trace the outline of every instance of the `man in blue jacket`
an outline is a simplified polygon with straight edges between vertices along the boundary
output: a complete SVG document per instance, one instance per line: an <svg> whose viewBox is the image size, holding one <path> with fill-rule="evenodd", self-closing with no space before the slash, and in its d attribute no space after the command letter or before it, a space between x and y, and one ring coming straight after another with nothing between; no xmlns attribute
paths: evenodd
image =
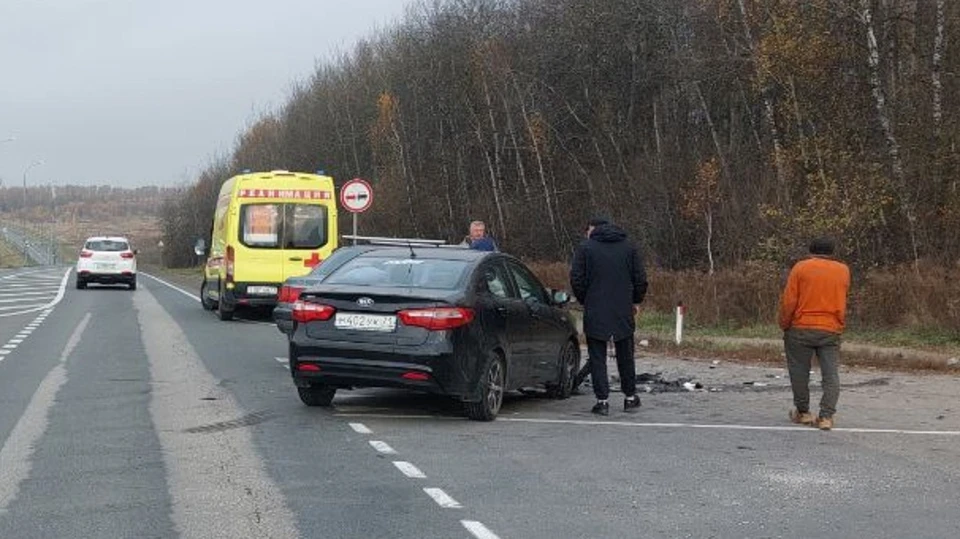
<svg viewBox="0 0 960 539"><path fill-rule="evenodd" d="M634 356L635 317L644 298L648 285L642 256L640 252L627 238L626 232L606 218L599 217L590 220L587 229L588 239L581 243L574 255L570 273L571 286L576 299L584 308L583 328L587 341L592 383L597 401L591 412L600 415L609 415L609 384L606 361L607 341L614 341L622 391L625 395L624 408L625 412L633 412L642 405L636 393L636 370Z"/></svg>

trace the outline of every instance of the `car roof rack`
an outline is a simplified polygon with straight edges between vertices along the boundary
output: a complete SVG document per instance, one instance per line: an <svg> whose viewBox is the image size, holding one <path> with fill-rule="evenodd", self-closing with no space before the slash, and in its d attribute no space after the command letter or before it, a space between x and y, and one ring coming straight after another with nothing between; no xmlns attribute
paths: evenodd
<svg viewBox="0 0 960 539"><path fill-rule="evenodd" d="M446 241L442 240L415 238L384 237L352 235L343 235L342 238L346 240L352 240L372 245L378 245L404 247L426 247L449 248L463 248L457 245L449 245Z"/></svg>

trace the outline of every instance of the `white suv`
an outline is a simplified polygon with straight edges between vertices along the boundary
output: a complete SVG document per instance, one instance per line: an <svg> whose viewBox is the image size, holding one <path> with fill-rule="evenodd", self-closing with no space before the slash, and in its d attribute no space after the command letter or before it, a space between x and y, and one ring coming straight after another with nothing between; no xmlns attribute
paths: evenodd
<svg viewBox="0 0 960 539"><path fill-rule="evenodd" d="M107 236L88 238L80 252L76 267L76 289L84 289L88 283L111 284L125 284L132 290L136 290L137 265L136 260L137 250L131 248L129 241L125 237Z"/></svg>

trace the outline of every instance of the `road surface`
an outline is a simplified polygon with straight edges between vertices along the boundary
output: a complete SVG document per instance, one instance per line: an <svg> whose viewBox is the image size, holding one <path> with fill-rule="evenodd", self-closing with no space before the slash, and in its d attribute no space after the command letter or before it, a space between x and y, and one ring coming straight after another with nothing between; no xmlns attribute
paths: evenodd
<svg viewBox="0 0 960 539"><path fill-rule="evenodd" d="M69 268L50 267L0 272L0 538L158 538L191 537L417 538L854 537L960 537L960 420L959 383L950 377L881 377L876 373L852 375L844 381L864 380L842 394L840 429L826 433L785 422L789 400L780 378L775 391L737 390L731 378L726 391L648 394L638 415L623 414L615 400L611 417L600 420L587 413L593 401L588 394L558 402L534 396L513 396L496 422L478 423L463 419L455 403L383 389L339 394L332 410L306 408L299 402L285 366L285 338L265 320L247 319L225 324L201 309L193 294L141 274L138 291L97 287L75 291ZM706 364L663 360L670 369L707 369Z"/></svg>

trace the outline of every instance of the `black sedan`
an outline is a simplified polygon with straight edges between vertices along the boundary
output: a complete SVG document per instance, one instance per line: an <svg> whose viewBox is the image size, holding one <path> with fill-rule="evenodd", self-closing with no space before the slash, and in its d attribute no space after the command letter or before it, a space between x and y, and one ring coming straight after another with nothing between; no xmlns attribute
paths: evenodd
<svg viewBox="0 0 960 539"><path fill-rule="evenodd" d="M303 290L318 284L335 269L359 254L376 247L369 245L343 246L334 251L330 256L315 267L306 275L288 278L282 285L279 293L277 303L272 312L273 319L279 331L286 334L292 332L294 324L292 317L293 306Z"/></svg>
<svg viewBox="0 0 960 539"><path fill-rule="evenodd" d="M494 420L500 409L505 391L543 386L556 398L568 398L581 362L576 329L569 315L561 308L569 299L565 292L547 290L528 268L517 259L501 253L431 247L379 247L360 253L336 268L319 284L302 292L291 311L295 326L289 337L290 369L301 400L308 406L330 406L338 389L366 387L398 387L450 396L465 403L468 417L479 420Z"/></svg>

